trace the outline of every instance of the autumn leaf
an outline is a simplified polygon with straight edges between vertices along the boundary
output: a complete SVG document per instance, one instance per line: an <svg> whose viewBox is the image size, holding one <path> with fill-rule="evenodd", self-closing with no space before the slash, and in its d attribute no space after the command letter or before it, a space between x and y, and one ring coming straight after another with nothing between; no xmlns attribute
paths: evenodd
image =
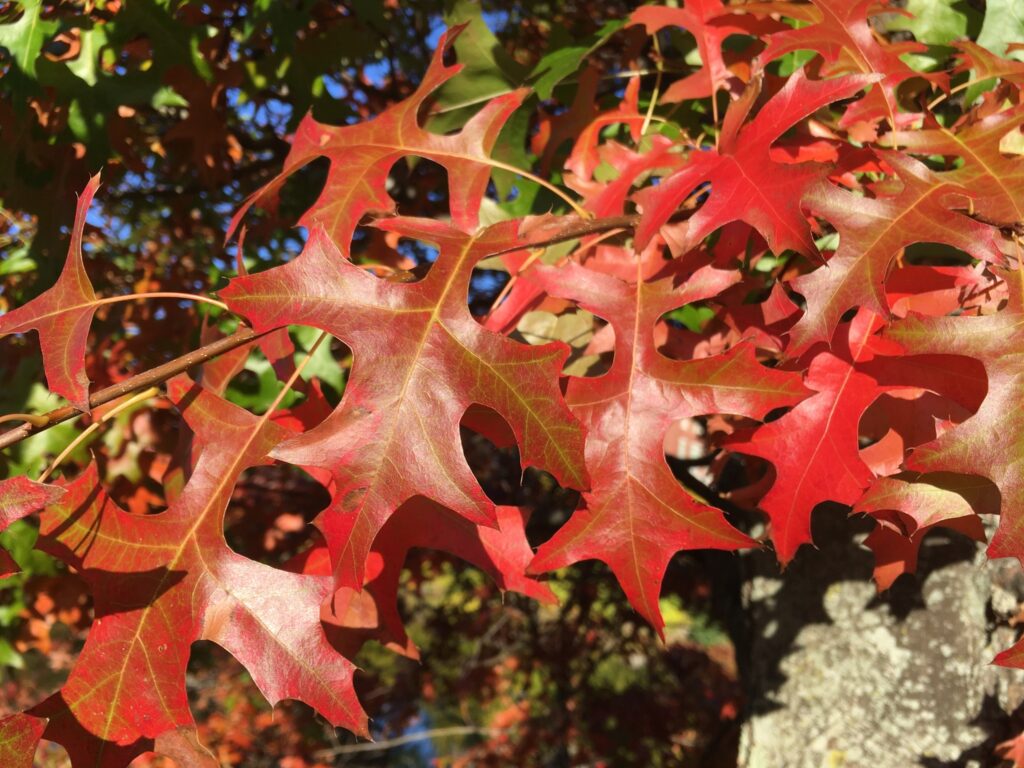
<svg viewBox="0 0 1024 768"><path fill-rule="evenodd" d="M1019 85L1024 85L1024 62L1003 56L969 40L963 40L952 43L958 51L959 64L954 70L954 74L971 73L973 80L982 80L998 78ZM1008 53L1021 50L1021 42L1010 44Z"/></svg>
<svg viewBox="0 0 1024 768"><path fill-rule="evenodd" d="M936 174L937 179L963 188L972 200L973 210L987 221L997 225L1010 225L1024 220L1024 205L1020 202L1024 192L1024 157L1004 152L1003 140L1018 135L1024 122L1024 107L1018 106L978 117L954 128L947 128L935 121L930 122L929 127L914 131L902 131L893 134L890 142L908 152L923 155L939 155L962 158L963 164L951 170Z"/></svg>
<svg viewBox="0 0 1024 768"><path fill-rule="evenodd" d="M876 337L880 321L872 312L863 309L841 332L841 340L831 352L821 351L813 357L803 383L816 393L774 421L759 427L751 433L739 433L727 440L729 450L763 458L774 466L774 480L759 506L771 519L770 535L781 564L789 563L801 545L811 542L811 516L815 507L827 500L852 506L875 478L860 449L860 425L865 412L881 394L895 390L916 391L927 389L966 406L977 405L979 384L977 373L968 366L962 372L949 373L954 359L943 355L920 356L914 363L900 356L895 346Z"/></svg>
<svg viewBox="0 0 1024 768"><path fill-rule="evenodd" d="M64 492L62 488L35 482L23 476L17 476L0 482L0 533L14 522L42 509L60 498ZM18 565L6 550L0 548L0 579L18 572Z"/></svg>
<svg viewBox="0 0 1024 768"><path fill-rule="evenodd" d="M478 211L493 169L502 165L489 157L501 129L528 92L522 88L491 100L456 133L448 135L433 134L420 126L420 113L429 97L459 72L462 65L445 65L444 53L465 25L452 28L442 36L427 72L413 95L387 109L369 121L350 126L336 127L317 122L310 113L299 125L281 173L243 203L231 221L229 235L237 229L251 205L273 206L280 188L289 177L318 157L327 157L331 164L326 183L317 201L304 214L298 223L308 228L323 227L338 246L347 251L357 224L364 215L394 213L395 203L386 190L386 178L396 160L413 155L435 161L448 171L451 215L457 227L472 229L478 224Z"/></svg>
<svg viewBox="0 0 1024 768"><path fill-rule="evenodd" d="M693 35L696 41L702 67L696 72L673 82L661 96L661 102L672 103L714 96L720 88L738 92L742 88L741 81L728 67L722 47L729 36L744 35L760 38L789 28L783 23L770 18L760 18L753 14L737 13L737 7L726 6L719 0L688 0L678 8L649 5L637 9L630 15L630 24L643 24L648 35L653 35L665 27L678 27Z"/></svg>
<svg viewBox="0 0 1024 768"><path fill-rule="evenodd" d="M598 88L601 82L599 70L592 67L583 72L572 103L569 108L555 115L542 112L536 132L531 139L531 150L541 158L541 172L546 175L550 172L556 152L568 141L572 141L572 150L563 167L579 176L589 178L599 161L601 131L611 125L624 124L628 126L633 140L639 140L644 117L639 111L638 102L640 79L636 77L630 79L625 88L623 100L615 108L603 112L599 111Z"/></svg>
<svg viewBox="0 0 1024 768"><path fill-rule="evenodd" d="M926 52L927 45L910 41L896 44L880 41L869 24L869 16L879 11L877 0L811 0L811 6L796 6L786 4L785 14L807 23L769 35L765 49L760 56L761 64L766 64L794 50L811 50L820 54L824 60L823 75L832 75L856 72L867 74L876 73L884 75L875 91L881 98L868 95L856 110L860 119L888 118L893 129L902 127L896 90L899 84L911 78L926 76L914 70L900 58L904 54ZM774 4L767 3L764 10L770 10ZM863 107L877 101L869 110ZM945 76L939 73L939 80Z"/></svg>
<svg viewBox="0 0 1024 768"><path fill-rule="evenodd" d="M713 231L733 221L746 221L761 234L775 253L792 249L809 256L817 253L806 217L801 210L801 200L809 189L825 177L826 167L816 163L784 164L771 159L771 146L789 128L825 106L853 95L878 78L873 75L859 75L821 81L810 80L801 69L790 77L782 89L772 97L749 123L744 123L757 95L756 82L741 99L731 105L723 124L718 149L691 150L687 163L655 186L642 190L635 197L644 214L636 233L638 247L643 248L689 196L706 183L710 184L706 200L690 218L679 249L687 251Z"/></svg>
<svg viewBox="0 0 1024 768"><path fill-rule="evenodd" d="M35 751L46 724L45 720L25 714L14 714L0 719L0 760L6 768L33 768Z"/></svg>
<svg viewBox="0 0 1024 768"><path fill-rule="evenodd" d="M82 237L87 213L100 182L99 174L92 177L79 199L65 265L56 284L38 297L25 305L0 316L0 336L32 330L38 331L46 376L51 391L66 398L79 410L89 413L89 382L85 369L85 358L89 329L98 301L85 270L82 258Z"/></svg>
<svg viewBox="0 0 1024 768"><path fill-rule="evenodd" d="M236 278L222 294L234 310L249 318L259 331L287 324L314 325L350 345L356 360L341 404L321 425L277 448L272 455L288 462L330 469L336 485L335 499L318 520L334 559L338 586L361 588L365 560L380 529L397 508L415 495L423 495L456 511L474 524L494 521L493 506L472 474L463 455L458 430L463 413L474 403L492 408L509 422L519 443L522 462L549 470L561 483L580 489L588 483L582 460L583 434L564 404L556 379L569 350L563 343L530 348L481 327L468 311L466 299L472 269L484 256L529 246L531 235L519 236L517 222L503 222L471 235L443 223L422 219L395 218L379 222L380 228L438 246L440 255L421 282L401 284L376 278L347 261L323 230L315 230L301 255L288 264L254 276Z"/></svg>
<svg viewBox="0 0 1024 768"><path fill-rule="evenodd" d="M921 542L927 533L937 527L955 530L977 541L985 541L984 525L974 509L988 509L991 485L976 478L931 478L931 482L915 481L892 477L877 478L853 507L852 512L868 514L876 520L876 527L864 542L875 555L874 577L880 591L888 589L900 574L915 572Z"/></svg>
<svg viewBox="0 0 1024 768"><path fill-rule="evenodd" d="M322 617L334 644L349 656L354 656L367 640L376 640L393 651L414 659L421 658L417 647L407 635L398 608L400 578L409 552L415 548L443 551L479 568L492 578L502 592L511 591L523 594L545 603L557 602L554 593L544 584L528 576L526 570L534 555L525 534L525 512L515 507L496 506L497 527L475 525L446 509L421 497L404 504L387 522L375 541L366 566L366 582L362 590L341 588L323 608ZM302 553L290 566L301 573L329 576L332 571L327 547L319 546Z"/></svg>
<svg viewBox="0 0 1024 768"><path fill-rule="evenodd" d="M915 243L943 243L960 249L981 260L999 264L1004 259L997 240L997 230L951 209L951 205L966 205L970 195L964 187L931 171L922 163L906 155L887 153L881 156L898 175L903 188L894 196L869 198L822 183L804 199L811 210L834 225L840 236L839 249L826 265L792 281L791 286L806 298L807 310L791 331L787 354L796 358L816 342L831 342L833 333L844 313L854 307L864 307L881 316L888 316L889 308L885 295L885 281L894 259L902 248Z"/></svg>
<svg viewBox="0 0 1024 768"><path fill-rule="evenodd" d="M924 317L916 314L892 324L884 336L899 343L911 360L917 355L936 354L960 355L981 361L988 376L988 392L976 414L931 442L915 449L906 463L908 469L923 472L953 472L987 477L997 485L1001 498L1000 524L988 548L989 558L1015 557L1024 562L1024 475L1024 436L1017 421L1018 404L1024 393L1024 367L1020 356L1024 334L1024 287L1020 272L998 270L1009 286L1009 303L1001 312L975 317Z"/></svg>
<svg viewBox="0 0 1024 768"><path fill-rule="evenodd" d="M829 353L821 353L813 359L804 382L815 394L778 419L758 428L748 441L728 444L730 450L763 458L774 465L775 477L770 489L758 505L772 521L770 533L779 562L788 563L802 544L811 542L811 513L818 504L828 500L852 505L874 477L858 453L858 426L862 415L880 393L875 380L857 371L851 363Z"/></svg>
<svg viewBox="0 0 1024 768"><path fill-rule="evenodd" d="M189 482L167 512L149 516L130 515L118 507L101 487L94 463L74 480L63 484L66 495L41 514L39 547L74 567L92 590L96 617L78 661L59 693L32 711L50 719L44 736L65 746L76 766L126 765L136 755L154 748L154 740L169 732L194 726L185 689L185 674L192 642L211 639L234 655L247 668L259 690L273 703L287 697L305 701L334 723L366 736L366 721L352 688L353 665L331 648L319 622L320 605L331 595L330 579L290 574L234 554L224 541L223 514L237 478L245 468L265 462L267 453L289 433L264 418L255 417L181 377L170 383L171 396L204 447Z"/></svg>
<svg viewBox="0 0 1024 768"><path fill-rule="evenodd" d="M594 483L569 521L539 550L530 570L536 573L558 569L586 559L599 559L609 565L635 609L661 633L663 625L658 601L665 570L677 550L707 548L734 550L754 543L726 522L720 510L696 500L680 486L664 459L664 438L671 424L683 417L727 412L761 419L771 409L796 403L806 395L798 374L773 371L758 364L751 346L745 344L716 357L684 361L669 360L654 345L654 327L663 314L682 305L716 295L735 281L736 273L705 266L689 275L675 262L657 279L630 283L572 264L559 270L545 269L539 276L550 295L572 299L583 308L608 320L615 332L615 354L611 370L597 378L571 378L566 396L571 409L587 430L587 466Z"/></svg>

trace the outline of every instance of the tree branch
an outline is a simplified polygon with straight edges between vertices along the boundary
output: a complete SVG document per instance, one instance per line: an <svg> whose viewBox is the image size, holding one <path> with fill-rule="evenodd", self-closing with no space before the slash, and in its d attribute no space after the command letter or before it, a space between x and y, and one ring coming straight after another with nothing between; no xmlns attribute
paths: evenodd
<svg viewBox="0 0 1024 768"><path fill-rule="evenodd" d="M90 407L97 407L130 393L137 392L162 383L178 374L261 337L272 331L257 333L250 328L242 328L230 336L208 344L182 356L94 393L89 398ZM37 417L33 423L26 423L0 434L0 451L53 426L81 415L83 412L70 406L64 406Z"/></svg>
<svg viewBox="0 0 1024 768"><path fill-rule="evenodd" d="M688 466L699 466L698 464L692 463L670 456L666 456L666 460L675 476L685 488L701 497L707 504L714 506L731 515L742 517L750 514L752 510L739 505L723 497L717 492L706 484L695 477L688 470Z"/></svg>
<svg viewBox="0 0 1024 768"><path fill-rule="evenodd" d="M248 328L242 328L233 335L204 346L187 354L92 394L89 401L91 407L97 407L130 393L137 392L162 383L176 375L267 334L271 331L258 334ZM588 220L582 219L565 227L547 239L496 252L487 256L495 256L525 248L540 248L574 239L618 229L632 230L640 223L640 215L634 214ZM34 418L29 422L0 434L0 451L55 425L79 416L82 412L70 406L65 406ZM681 211L672 220L688 217L692 211Z"/></svg>
<svg viewBox="0 0 1024 768"><path fill-rule="evenodd" d="M639 224L641 218L639 214L633 214L614 217L587 220L581 219L576 223L565 228L548 238L540 241L512 247L488 254L489 257L497 256L527 248L533 249L541 248L590 235L602 233L617 229L632 230ZM687 211L687 216L691 213Z"/></svg>
<svg viewBox="0 0 1024 768"><path fill-rule="evenodd" d="M342 745L329 749L321 750L315 753L315 757L319 759L328 759L342 755L368 752L385 751L401 746L426 740L446 737L476 735L494 735L503 733L504 729L482 727L478 726L451 726L408 733L392 739L376 742Z"/></svg>

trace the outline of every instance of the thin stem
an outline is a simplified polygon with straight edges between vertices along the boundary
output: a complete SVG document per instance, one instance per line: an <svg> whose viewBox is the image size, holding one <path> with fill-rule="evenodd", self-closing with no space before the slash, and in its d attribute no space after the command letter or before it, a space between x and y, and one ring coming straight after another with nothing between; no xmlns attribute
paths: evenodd
<svg viewBox="0 0 1024 768"><path fill-rule="evenodd" d="M445 114L493 100L493 99L513 92L513 88L508 88L481 95L469 99L432 110L430 116ZM654 74L659 70L647 68L636 69L619 71L600 75L599 80L605 81L631 78L637 76L644 76ZM678 67L662 67L663 71L682 73L687 73L689 69ZM572 78L561 81L561 85L579 85L579 79Z"/></svg>
<svg viewBox="0 0 1024 768"><path fill-rule="evenodd" d="M277 330L276 328L257 333L250 328L242 328L233 335L204 346L189 353L92 394L89 400L90 408L98 407L125 395L164 382L172 377ZM65 406L41 415L12 414L7 417L0 417L0 421L22 421L27 422L0 435L0 451L57 424L80 416L83 412L71 406ZM633 230L640 223L640 215L634 214L595 219L587 218L565 228L548 239L531 244L532 248L541 248L563 242L613 230ZM523 249L523 246L514 246L486 255L496 256ZM693 211L680 210L670 221L688 217Z"/></svg>
<svg viewBox="0 0 1024 768"><path fill-rule="evenodd" d="M162 383L176 375L202 364L231 350L260 338L278 329L257 333L250 328L243 328L231 336L211 343L189 353L92 394L89 400L90 407L95 408L117 399L129 393L141 390ZM11 446L38 432L79 416L85 413L71 406L65 406L27 420L24 414L12 414L16 419L28 422L0 435L0 450Z"/></svg>
<svg viewBox="0 0 1024 768"><path fill-rule="evenodd" d="M483 319L483 323L487 321L511 290L521 274L539 258L545 249L539 248L534 250L528 258L510 278L493 301L491 306Z"/></svg>
<svg viewBox="0 0 1024 768"><path fill-rule="evenodd" d="M136 293L110 297L97 300L94 304L99 305L110 304L141 299L158 298L171 298L194 301L212 305L226 311L230 311L226 304L217 300L211 298L196 294L172 292L146 292L144 293Z"/></svg>
<svg viewBox="0 0 1024 768"><path fill-rule="evenodd" d="M329 749L321 750L315 753L315 757L319 759L328 759L347 754L382 751L420 741L443 737L467 735L495 735L505 732L501 729L473 726L451 726L404 734L395 738L377 742L342 745Z"/></svg>
<svg viewBox="0 0 1024 768"><path fill-rule="evenodd" d="M493 167L516 174L545 188L561 199L582 219L592 219L593 215L575 201L566 193L555 185L528 171L492 158L486 162Z"/></svg>
<svg viewBox="0 0 1024 768"><path fill-rule="evenodd" d="M712 83L713 88L711 96L711 101L713 122L715 129L714 142L715 140L715 150L717 151L719 147L719 142L720 132L718 124L719 122L719 112L717 102L717 94L716 83Z"/></svg>
<svg viewBox="0 0 1024 768"><path fill-rule="evenodd" d="M541 248L594 234L602 233L615 229L634 229L640 222L640 215L634 214L598 219L589 218L581 221L574 226L567 227L557 234L545 240L530 244L531 248ZM522 245L517 245L488 254L488 256L498 256L523 249Z"/></svg>
<svg viewBox="0 0 1024 768"><path fill-rule="evenodd" d="M74 438L39 476L38 482L44 482L56 469L78 446L101 428L106 423L125 410L141 402L159 394L159 388L154 386L134 395L105 413Z"/></svg>
<svg viewBox="0 0 1024 768"><path fill-rule="evenodd" d="M531 266L537 261L544 252L545 248L537 248L517 270L496 297L482 321L485 323L511 291L518 278ZM623 229L612 229L586 243L584 247L572 255L577 257L599 243L624 231Z"/></svg>
<svg viewBox="0 0 1024 768"><path fill-rule="evenodd" d="M657 71L655 83L643 123L641 127L640 136L645 135L649 127L659 98L663 75L663 64L659 40L657 31L652 36L653 47L656 55L656 65Z"/></svg>
<svg viewBox="0 0 1024 768"><path fill-rule="evenodd" d="M305 357L295 369L280 391L261 418L261 424L268 420L299 377L302 372L312 359L317 349L328 335L326 331L321 332L309 349Z"/></svg>
<svg viewBox="0 0 1024 768"><path fill-rule="evenodd" d="M1020 238L1015 232L1013 238L1016 254L1016 268L1018 272L1022 302L1024 302L1024 259L1022 259L1022 252Z"/></svg>
<svg viewBox="0 0 1024 768"><path fill-rule="evenodd" d="M42 427L47 426L46 421L46 417L42 415L22 413L14 413L0 416L0 423L15 421L25 422L36 427Z"/></svg>
<svg viewBox="0 0 1024 768"><path fill-rule="evenodd" d="M932 111L937 106L955 94L972 86L993 78L988 77L972 79L952 88L947 92L943 93L927 104L927 110Z"/></svg>
<svg viewBox="0 0 1024 768"><path fill-rule="evenodd" d="M103 298L71 308L65 307L61 310L78 309L86 307L93 307L141 299L158 298L174 298L182 300L187 300L210 304L230 313L228 306L224 303L214 299L196 294L169 292L147 292L145 293L135 293ZM0 333L0 339L12 334L6 333Z"/></svg>

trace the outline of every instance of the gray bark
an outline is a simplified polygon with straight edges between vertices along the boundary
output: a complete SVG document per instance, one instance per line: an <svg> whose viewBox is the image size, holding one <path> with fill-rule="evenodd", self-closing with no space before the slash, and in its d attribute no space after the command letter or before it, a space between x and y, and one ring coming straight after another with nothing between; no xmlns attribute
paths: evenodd
<svg viewBox="0 0 1024 768"><path fill-rule="evenodd" d="M743 601L747 610L749 647L738 651L750 661L744 671L749 697L748 715L742 730L739 758L740 768L898 768L917 766L940 768L999 765L991 756L995 744L1015 734L1010 716L1024 701L1024 673L990 666L992 656L1013 643L1015 633L1006 620L1017 613L1024 591L1024 578L1016 561L986 561L982 547L954 534L938 531L925 538L917 577L902 577L886 595L878 595L871 580L872 555L858 543L865 530L839 513L820 518L824 529L815 531L815 541L827 542L818 551L805 547L783 575L767 553L747 555Z"/></svg>

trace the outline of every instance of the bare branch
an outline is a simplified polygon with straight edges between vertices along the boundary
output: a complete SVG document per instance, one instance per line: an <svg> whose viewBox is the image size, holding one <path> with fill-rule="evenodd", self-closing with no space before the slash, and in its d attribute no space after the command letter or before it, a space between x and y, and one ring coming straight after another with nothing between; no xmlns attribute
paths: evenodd
<svg viewBox="0 0 1024 768"><path fill-rule="evenodd" d="M137 392L162 383L177 375L229 351L259 338L271 332L257 333L250 328L242 328L230 336L211 343L166 363L98 391L90 396L89 407L97 407L130 393ZM0 451L55 425L80 416L83 412L70 406L65 406L34 418L32 422L25 423L0 435Z"/></svg>
<svg viewBox="0 0 1024 768"><path fill-rule="evenodd" d="M258 334L249 328L242 328L233 335L204 346L187 354L92 394L89 401L91 407L97 407L130 393L137 392L162 383L176 375L267 334L273 329ZM580 219L564 228L543 241L530 243L529 248L538 248L617 229L632 230L639 224L640 216L634 214L592 220ZM62 422L75 418L84 413L70 406L65 406L38 416L22 414L11 415L25 419L26 423L0 434L0 450L11 446L31 436ZM687 216L692 212L684 210L680 215ZM509 251L500 251L490 255L499 255ZM0 420L11 420L10 416Z"/></svg>

